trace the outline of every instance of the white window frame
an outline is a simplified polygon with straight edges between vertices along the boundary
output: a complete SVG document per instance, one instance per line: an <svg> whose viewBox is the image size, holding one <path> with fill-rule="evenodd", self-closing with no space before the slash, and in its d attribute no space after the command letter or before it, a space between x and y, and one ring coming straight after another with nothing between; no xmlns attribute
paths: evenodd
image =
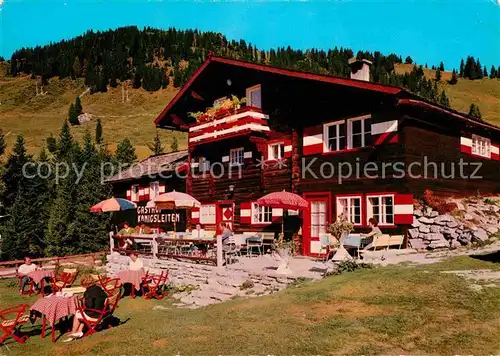
<svg viewBox="0 0 500 356"><path fill-rule="evenodd" d="M347 200L347 212L348 212L345 216L347 220L356 226L362 226L363 222L363 198L360 194L356 196L340 196L336 197L337 210L336 215L339 216L343 211L343 207L340 203L341 200ZM353 200L357 199L359 202L360 211L359 218L359 222L352 221L354 216L355 217Z"/></svg>
<svg viewBox="0 0 500 356"><path fill-rule="evenodd" d="M271 224L272 222L272 208L268 206L260 206L256 203L252 202L251 209L251 219L252 224ZM258 218L255 217L258 216Z"/></svg>
<svg viewBox="0 0 500 356"><path fill-rule="evenodd" d="M199 211L200 216L199 217L200 224L215 224L216 222L216 205L214 204L202 204Z"/></svg>
<svg viewBox="0 0 500 356"><path fill-rule="evenodd" d="M268 145L268 160L279 160L284 158L284 150L285 146L284 142L275 142L277 143L272 143ZM278 146L278 157L275 157L274 154L274 147L275 147Z"/></svg>
<svg viewBox="0 0 500 356"><path fill-rule="evenodd" d="M373 206L370 200L372 198L379 198L379 219L377 219L379 226L394 226L395 212L395 198L394 194L372 194L366 196L367 217L366 222L368 224L369 219L374 217L373 210ZM392 222L387 222L387 217L388 215L386 211L386 205L382 205L382 198L386 198L388 197L392 198Z"/></svg>
<svg viewBox="0 0 500 356"><path fill-rule="evenodd" d="M324 124L323 127L323 136L324 148L324 152L334 152L344 150L347 148L345 147L340 148L340 125L345 124L345 120L341 120L333 122ZM337 126L336 130L337 136L337 145L336 149L330 150L329 145L329 128L333 126ZM347 140L346 133L345 131L342 136Z"/></svg>
<svg viewBox="0 0 500 356"><path fill-rule="evenodd" d="M262 109L262 94L261 85L259 84L254 86L253 86L246 89L246 95L247 101L246 105L250 107L255 107L261 109ZM255 106L255 103L252 103L251 98L251 93L255 91L259 91L261 100L260 106Z"/></svg>
<svg viewBox="0 0 500 356"><path fill-rule="evenodd" d="M472 137L472 144L471 153L478 156L487 158L491 159L491 140L487 138L477 135L473 134Z"/></svg>
<svg viewBox="0 0 500 356"><path fill-rule="evenodd" d="M244 163L244 148L242 147L239 148L231 149L229 155L229 165L232 166L242 166ZM238 157L240 157L239 154L240 151L241 153L241 162L234 162L233 159L233 153L237 153L238 151Z"/></svg>
<svg viewBox="0 0 500 356"><path fill-rule="evenodd" d="M365 137L367 133L371 133L371 125L370 127L370 131L365 131L365 120L369 120L371 117L371 115L365 115L363 116L347 119L347 149L353 149L357 148L366 147L367 146L367 142L365 142ZM361 121L361 143L362 141L361 147L353 147L353 135L354 137L353 128L353 123L357 121Z"/></svg>
<svg viewBox="0 0 500 356"><path fill-rule="evenodd" d="M139 189L140 190L139 184L135 184L131 186L131 201L139 201L140 197Z"/></svg>
<svg viewBox="0 0 500 356"><path fill-rule="evenodd" d="M149 189L149 199L152 200L156 198L156 197L160 195L160 186L159 181L152 181L154 182L150 182Z"/></svg>

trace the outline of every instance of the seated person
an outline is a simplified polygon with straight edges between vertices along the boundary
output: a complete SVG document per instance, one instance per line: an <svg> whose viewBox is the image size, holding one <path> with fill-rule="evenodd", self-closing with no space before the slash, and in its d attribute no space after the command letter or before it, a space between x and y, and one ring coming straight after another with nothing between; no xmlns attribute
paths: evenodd
<svg viewBox="0 0 500 356"><path fill-rule="evenodd" d="M222 241L223 245L229 244L229 236L230 238L233 234L233 233L229 227L223 222L221 222L220 225L220 229L222 232L221 231Z"/></svg>
<svg viewBox="0 0 500 356"><path fill-rule="evenodd" d="M31 280L28 276L28 274L38 269L37 265L32 263L30 257L26 256L25 258L25 262L21 265L18 268L18 275L23 278L21 278L21 285L20 287L19 294L22 294L24 290L25 286L29 284Z"/></svg>
<svg viewBox="0 0 500 356"><path fill-rule="evenodd" d="M378 221L374 218L370 218L368 222L371 229L371 232L367 234L360 234L361 237L365 238L374 237L378 237L382 235L382 233L379 227L378 226Z"/></svg>
<svg viewBox="0 0 500 356"><path fill-rule="evenodd" d="M103 309L108 296L104 290L99 286L95 285L95 280L90 276L86 276L81 279L80 284L83 285L88 285L84 293L84 316L83 316L79 310L74 316L72 330L68 338L63 342L67 342L83 337L83 332L84 324L82 320L84 317L88 320L92 321L96 321L99 316L97 312L87 309L101 310Z"/></svg>
<svg viewBox="0 0 500 356"><path fill-rule="evenodd" d="M122 229L119 231L117 235L119 236L123 236L130 235L134 233L134 229L129 226L128 222L125 222ZM133 244L133 243L130 239L126 238L124 244L122 247L123 249L127 249L129 246Z"/></svg>
<svg viewBox="0 0 500 356"><path fill-rule="evenodd" d="M205 232L201 225L201 224L197 223L196 226L195 230L192 230L191 234L191 238L194 239L201 239L205 238Z"/></svg>
<svg viewBox="0 0 500 356"><path fill-rule="evenodd" d="M131 252L129 255L130 260L129 263L129 270L132 271L138 271L143 269L144 268L142 259L138 258L138 257L135 252Z"/></svg>
<svg viewBox="0 0 500 356"><path fill-rule="evenodd" d="M134 232L140 234L151 234L152 232L151 228L147 227L144 222L142 222L137 226L135 227Z"/></svg>

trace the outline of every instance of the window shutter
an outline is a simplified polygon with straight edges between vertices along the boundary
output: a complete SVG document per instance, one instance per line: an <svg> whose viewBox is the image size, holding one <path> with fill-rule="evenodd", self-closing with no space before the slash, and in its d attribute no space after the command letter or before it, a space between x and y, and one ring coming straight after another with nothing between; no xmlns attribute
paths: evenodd
<svg viewBox="0 0 500 356"><path fill-rule="evenodd" d="M464 137L460 137L460 151L463 153L467 154L471 154L472 152L472 139L470 138Z"/></svg>
<svg viewBox="0 0 500 356"><path fill-rule="evenodd" d="M394 224L399 225L405 225L413 223L413 211L414 213L413 194L396 194L394 200Z"/></svg>
<svg viewBox="0 0 500 356"><path fill-rule="evenodd" d="M250 224L251 222L251 202L241 202L240 207L240 222L246 224Z"/></svg>
<svg viewBox="0 0 500 356"><path fill-rule="evenodd" d="M191 211L191 222L194 224L198 224L200 221L200 209L198 208L192 208Z"/></svg>
<svg viewBox="0 0 500 356"><path fill-rule="evenodd" d="M500 145L496 145L492 144L491 147L491 159L495 160L500 161Z"/></svg>
<svg viewBox="0 0 500 356"><path fill-rule="evenodd" d="M374 145L378 145L390 143L396 143L399 141L398 132L398 120L393 120L377 123L371 124L371 129L372 141Z"/></svg>
<svg viewBox="0 0 500 356"><path fill-rule="evenodd" d="M281 220L283 216L283 209L272 208L272 222L281 222Z"/></svg>
<svg viewBox="0 0 500 356"><path fill-rule="evenodd" d="M303 155L310 155L323 153L324 142L323 141L323 125L317 125L319 126L308 127L304 129L303 138Z"/></svg>
<svg viewBox="0 0 500 356"><path fill-rule="evenodd" d="M149 200L150 198L150 188L148 187L146 188L144 188L144 200Z"/></svg>
<svg viewBox="0 0 500 356"><path fill-rule="evenodd" d="M292 141L290 140L285 140L284 145L284 158L290 158L292 155Z"/></svg>
<svg viewBox="0 0 500 356"><path fill-rule="evenodd" d="M131 191L130 189L126 191L126 198L127 200L131 200Z"/></svg>
<svg viewBox="0 0 500 356"><path fill-rule="evenodd" d="M159 184L159 193L162 194L160 193L165 193L165 188L166 188L164 184Z"/></svg>

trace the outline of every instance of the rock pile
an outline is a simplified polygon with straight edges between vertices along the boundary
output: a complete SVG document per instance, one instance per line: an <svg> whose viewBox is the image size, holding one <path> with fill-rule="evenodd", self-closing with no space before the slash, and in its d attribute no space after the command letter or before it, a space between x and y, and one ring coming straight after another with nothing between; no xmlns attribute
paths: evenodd
<svg viewBox="0 0 500 356"><path fill-rule="evenodd" d="M415 249L420 250L443 248L455 248L477 242L484 242L499 231L500 227L500 208L494 201L487 199L478 199L474 200L456 201L459 209L451 214L441 214L429 207L415 211L412 225L408 232L409 236L409 246Z"/></svg>

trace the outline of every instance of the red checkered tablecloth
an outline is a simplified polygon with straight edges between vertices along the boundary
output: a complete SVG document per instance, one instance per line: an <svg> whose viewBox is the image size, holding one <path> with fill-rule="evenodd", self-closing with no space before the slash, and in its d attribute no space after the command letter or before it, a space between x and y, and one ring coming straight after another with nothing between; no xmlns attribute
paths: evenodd
<svg viewBox="0 0 500 356"><path fill-rule="evenodd" d="M28 273L28 277L29 277L34 280L35 283L38 284L42 281L41 280L47 277L52 277L54 276L54 272L53 271L45 270L35 270L35 271Z"/></svg>
<svg viewBox="0 0 500 356"><path fill-rule="evenodd" d="M129 270L124 270L126 271L121 271L117 273L119 279L121 280L122 284L128 283L132 283L137 291L139 289L142 281L142 278L146 275L144 270L133 271Z"/></svg>
<svg viewBox="0 0 500 356"><path fill-rule="evenodd" d="M76 296L67 297L59 296L49 296L47 297L38 299L31 307L30 310L35 310L43 314L50 324L50 325L54 325L56 321L64 317L76 314L77 303L78 301Z"/></svg>

